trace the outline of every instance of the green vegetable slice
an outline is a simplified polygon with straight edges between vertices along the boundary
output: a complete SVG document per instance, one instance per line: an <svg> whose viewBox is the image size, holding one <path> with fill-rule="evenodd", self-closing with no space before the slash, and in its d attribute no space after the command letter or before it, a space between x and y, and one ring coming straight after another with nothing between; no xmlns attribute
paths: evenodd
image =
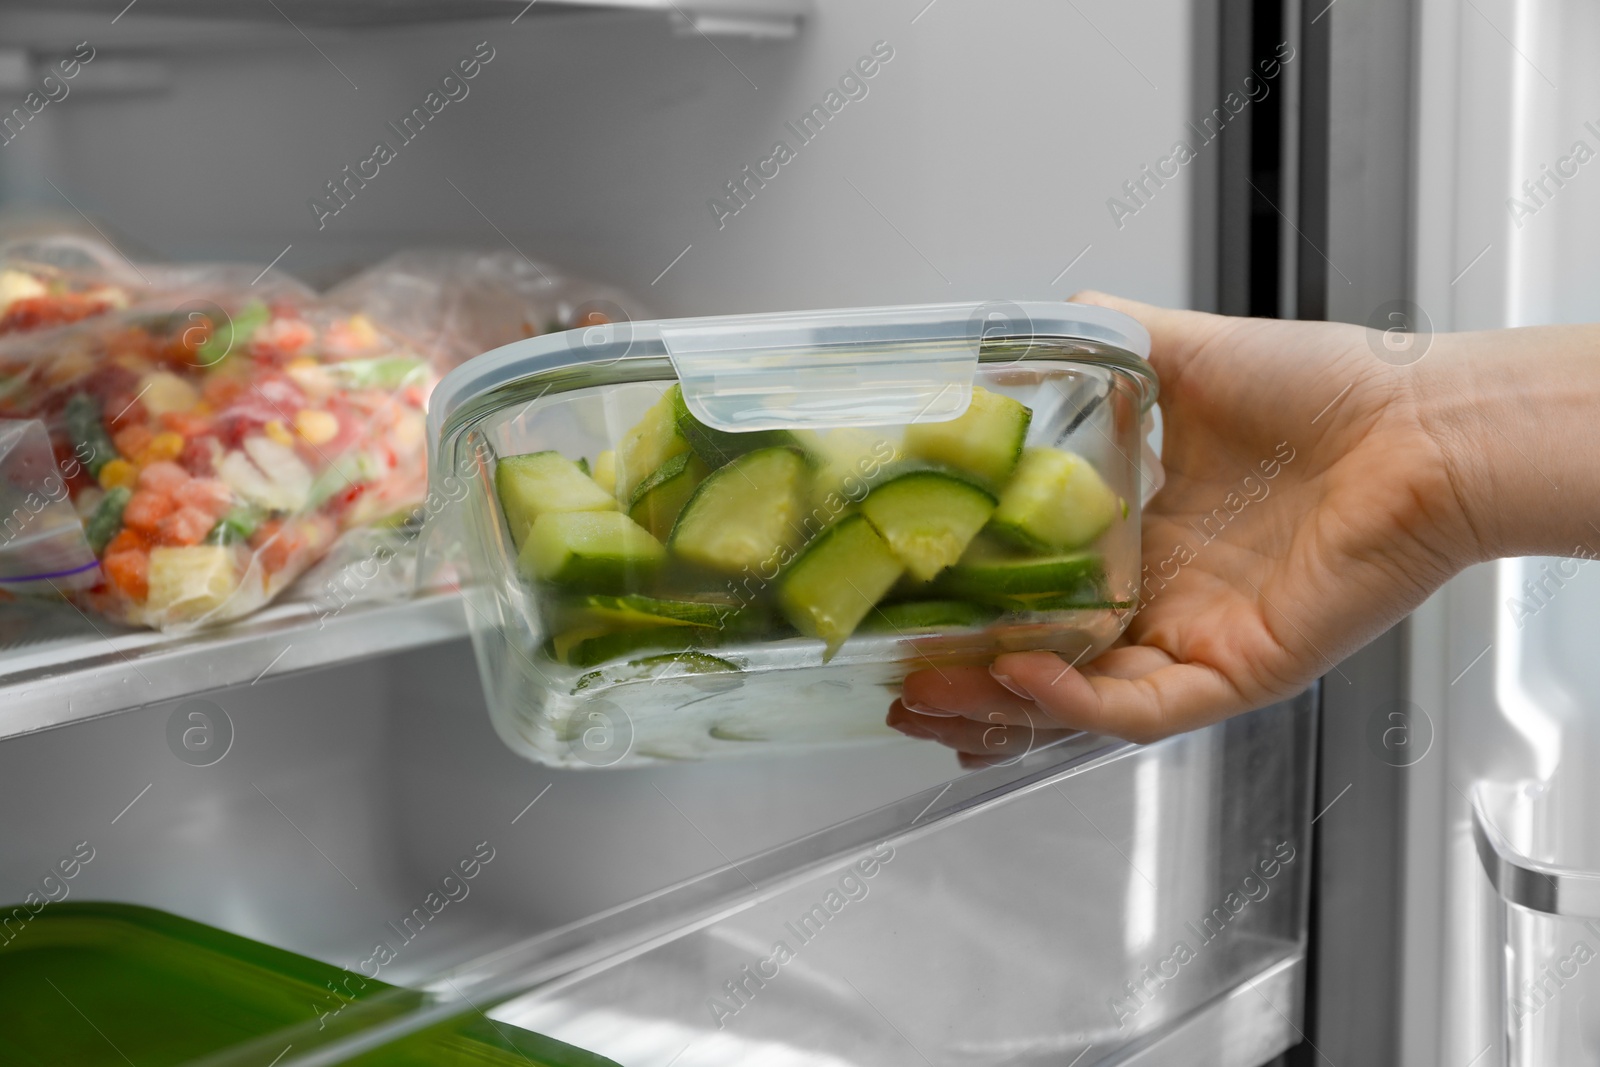
<svg viewBox="0 0 1600 1067"><path fill-rule="evenodd" d="M841 516L851 504L860 501L900 455L896 442L899 433L890 434L884 429L836 428L828 431L796 430L793 436L800 442L813 466L811 499L812 507Z"/></svg>
<svg viewBox="0 0 1600 1067"><path fill-rule="evenodd" d="M872 491L861 504L861 510L914 578L929 580L958 560L995 511L996 497L969 481L940 471L920 470L895 476Z"/></svg>
<svg viewBox="0 0 1600 1067"><path fill-rule="evenodd" d="M802 634L822 639L827 645L824 659L830 659L873 607L896 582L905 568L865 516L854 515L840 521L815 539L781 577L778 588L778 602L784 614Z"/></svg>
<svg viewBox="0 0 1600 1067"><path fill-rule="evenodd" d="M596 670L580 677L574 687L575 691L586 689L605 682L613 682L668 679L676 677L739 672L741 668L730 661L701 652L687 651L654 655L629 661L624 669L633 669L633 674L615 678L615 672Z"/></svg>
<svg viewBox="0 0 1600 1067"><path fill-rule="evenodd" d="M116 487L107 491L85 523L84 530L85 537L93 553L98 557L121 528L123 511L132 494L132 490L125 487Z"/></svg>
<svg viewBox="0 0 1600 1067"><path fill-rule="evenodd" d="M556 659L571 666L585 668L630 656L640 651L654 649L687 650L710 642L706 632L690 628L669 626L599 632L582 629L559 635L552 640L552 651Z"/></svg>
<svg viewBox="0 0 1600 1067"><path fill-rule="evenodd" d="M1129 610L1135 605L1132 600L1109 600L1101 583L1093 581L1087 581L1076 590L1063 593L983 597L984 601L1004 611L1014 613L1046 612L1072 610Z"/></svg>
<svg viewBox="0 0 1600 1067"><path fill-rule="evenodd" d="M543 451L529 454L502 458L497 464L495 474L496 491L510 531L519 550L523 547L532 524L543 515L552 513L609 511L616 508L615 498L600 487L571 460L554 451Z"/></svg>
<svg viewBox="0 0 1600 1067"><path fill-rule="evenodd" d="M216 545L226 545L247 541L258 529L266 514L264 510L252 505L233 507L208 533L205 539L205 544Z"/></svg>
<svg viewBox="0 0 1600 1067"><path fill-rule="evenodd" d="M724 573L739 574L747 568L764 577L774 576L801 538L801 519L806 497L806 465L800 454L791 448L779 447L750 452L715 470L699 485L684 506L671 533L669 545L681 559Z"/></svg>
<svg viewBox="0 0 1600 1067"><path fill-rule="evenodd" d="M629 516L659 539L666 540L684 506L697 487L710 473L708 466L694 452L683 452L671 458L639 484L630 499Z"/></svg>
<svg viewBox="0 0 1600 1067"><path fill-rule="evenodd" d="M118 457L119 453L104 426L100 403L92 394L76 393L68 400L64 410L64 418L77 455L92 476L97 477L105 464Z"/></svg>
<svg viewBox="0 0 1600 1067"><path fill-rule="evenodd" d="M717 429L704 424L690 412L682 395L681 387L674 386L669 394L673 403L677 430L704 462L713 469L719 468L739 457L758 450L780 447L796 447L799 443L794 434L785 430L771 430L744 432L734 432Z"/></svg>
<svg viewBox="0 0 1600 1067"><path fill-rule="evenodd" d="M912 424L905 430L904 449L908 455L966 471L992 486L1003 485L1021 457L1032 414L1031 410L1014 399L974 386L970 406L960 417L945 422Z"/></svg>
<svg viewBox="0 0 1600 1067"><path fill-rule="evenodd" d="M719 627L741 610L741 605L731 598L679 599L664 599L636 594L619 596L590 595L573 605L572 616L593 624L618 627L631 626L670 626Z"/></svg>
<svg viewBox="0 0 1600 1067"><path fill-rule="evenodd" d="M989 605L959 600L924 600L920 601L907 601L879 606L865 619L860 628L862 632L901 634L938 631L984 626L1000 614L998 609Z"/></svg>
<svg viewBox="0 0 1600 1067"><path fill-rule="evenodd" d="M1102 557L1097 553L1085 551L1054 556L1005 558L971 554L936 580L935 585L941 592L963 596L1057 593L1075 593L1086 588L1097 590L1094 600L1106 599L1098 590L1103 586L1105 575Z"/></svg>
<svg viewBox="0 0 1600 1067"><path fill-rule="evenodd" d="M421 358L402 356L383 357L325 362L322 366L335 381L358 388L398 389L403 386L425 382L428 375L428 363Z"/></svg>
<svg viewBox="0 0 1600 1067"><path fill-rule="evenodd" d="M631 503L636 487L670 459L689 450L689 443L679 431L677 420L680 388L676 385L667 390L624 437L616 449L616 493L619 499Z"/></svg>
<svg viewBox="0 0 1600 1067"><path fill-rule="evenodd" d="M518 570L527 578L600 591L633 589L650 577L666 556L665 548L646 531L620 512L547 512L534 521L518 559Z"/></svg>
<svg viewBox="0 0 1600 1067"><path fill-rule="evenodd" d="M270 312L265 302L253 301L241 308L237 313L226 317L225 323L212 323L212 328L206 339L196 350L196 357L199 364L205 367L213 366L233 351L242 348L259 328L270 319Z"/></svg>
<svg viewBox="0 0 1600 1067"><path fill-rule="evenodd" d="M1003 491L992 524L993 531L1024 547L1052 551L1078 548L1088 544L1106 530L1116 517L1120 501L1088 460L1072 452L1045 447L1027 448L1013 477Z"/></svg>

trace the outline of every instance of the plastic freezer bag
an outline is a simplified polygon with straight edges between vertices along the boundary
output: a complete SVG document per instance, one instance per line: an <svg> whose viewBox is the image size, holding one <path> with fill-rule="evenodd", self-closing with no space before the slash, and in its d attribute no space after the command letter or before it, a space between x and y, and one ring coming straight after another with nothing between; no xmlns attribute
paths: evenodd
<svg viewBox="0 0 1600 1067"><path fill-rule="evenodd" d="M152 306L192 315L193 322L221 313L213 298L249 289L263 299L281 298L314 299L313 291L287 275L276 271L259 272L252 266L225 263L169 264L130 261L112 246L96 239L73 234L53 234L0 242L0 339L16 334L41 332L136 306Z"/></svg>
<svg viewBox="0 0 1600 1067"><path fill-rule="evenodd" d="M0 418L41 420L48 431L54 459L98 567L92 585L63 591L76 603L124 623L169 629L234 619L262 606L325 553L340 532L410 507L425 494L424 403L434 381L427 361L367 321L292 295L262 300L246 290L211 294L202 308L122 310L45 333L0 341Z"/></svg>
<svg viewBox="0 0 1600 1067"><path fill-rule="evenodd" d="M78 588L96 580L97 561L87 542L86 532L72 506L67 488L67 473L56 469L55 456L43 424L36 420L0 420L0 591L17 596L56 595L64 588Z"/></svg>
<svg viewBox="0 0 1600 1067"><path fill-rule="evenodd" d="M328 292L326 299L347 311L365 314L430 352L442 373L483 352L529 337L576 328L636 321L650 316L637 300L612 287L568 277L558 270L511 253L437 250L415 250L399 253L355 275Z"/></svg>
<svg viewBox="0 0 1600 1067"><path fill-rule="evenodd" d="M0 246L0 337L61 326L128 307L145 285L137 270L108 246L91 239L64 235L9 241Z"/></svg>

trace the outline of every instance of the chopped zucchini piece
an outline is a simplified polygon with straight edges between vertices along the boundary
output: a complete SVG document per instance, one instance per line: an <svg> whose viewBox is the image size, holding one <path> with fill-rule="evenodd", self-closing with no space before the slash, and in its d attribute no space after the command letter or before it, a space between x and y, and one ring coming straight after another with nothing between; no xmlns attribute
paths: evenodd
<svg viewBox="0 0 1600 1067"><path fill-rule="evenodd" d="M558 635L552 642L552 647L559 661L575 667L593 667L605 662L625 657L644 650L687 650L706 643L709 638L705 631L673 626L633 629L597 633L585 629Z"/></svg>
<svg viewBox="0 0 1600 1067"><path fill-rule="evenodd" d="M671 458L639 484L630 501L629 516L659 539L665 540L670 534L682 509L699 484L710 474L710 469L694 452L684 452Z"/></svg>
<svg viewBox="0 0 1600 1067"><path fill-rule="evenodd" d="M698 487L684 506L672 531L669 545L681 559L724 573L738 574L748 567L759 572L763 567L775 572L798 542L806 489L806 465L798 451L779 446L748 453L712 472Z"/></svg>
<svg viewBox="0 0 1600 1067"><path fill-rule="evenodd" d="M646 531L620 512L550 512L535 519L518 559L518 569L526 578L588 588L597 591L635 588L654 572L666 555L665 548Z"/></svg>
<svg viewBox="0 0 1600 1067"><path fill-rule="evenodd" d="M853 515L840 521L815 539L785 572L778 585L778 602L784 614L802 634L822 639L828 645L824 658L829 660L904 571L903 565L865 516Z"/></svg>
<svg viewBox="0 0 1600 1067"><path fill-rule="evenodd" d="M495 474L496 490L510 531L518 549L522 549L532 525L541 515L568 512L590 512L614 510L617 505L614 497L599 486L575 463L554 450L503 458L497 464Z"/></svg>
<svg viewBox="0 0 1600 1067"><path fill-rule="evenodd" d="M861 509L913 577L927 581L957 561L994 512L996 504L994 495L962 478L936 470L918 470L896 476L873 490L862 503Z"/></svg>
<svg viewBox="0 0 1600 1067"><path fill-rule="evenodd" d="M239 581L235 550L227 546L196 545L179 547L167 546L155 547L150 551L146 607L149 612L171 619L196 619L219 607L232 595Z"/></svg>
<svg viewBox="0 0 1600 1067"><path fill-rule="evenodd" d="M673 385L649 408L639 422L624 436L617 449L615 462L616 470L615 492L619 500L630 501L637 486L672 457L689 450L689 442L678 430L679 386Z"/></svg>
<svg viewBox="0 0 1600 1067"><path fill-rule="evenodd" d="M618 678L615 671L595 670L580 677L573 688L578 691L608 682L639 681L648 679L652 681L695 675L727 673L737 673L741 669L734 663L702 652L687 651L653 655L630 661L625 665L624 670L632 669L630 673Z"/></svg>
<svg viewBox="0 0 1600 1067"><path fill-rule="evenodd" d="M908 455L950 466L974 475L993 487L1003 484L1021 457L1032 411L1014 399L974 386L969 407L961 416L945 422L911 424L905 431L904 448Z"/></svg>
<svg viewBox="0 0 1600 1067"><path fill-rule="evenodd" d="M941 592L963 596L1076 593L1087 588L1100 589L1105 577L1103 561L1098 553L1085 551L1048 557L1028 556L1005 557L984 552L970 553L936 581L935 585ZM1084 599L1106 599L1098 594Z"/></svg>
<svg viewBox="0 0 1600 1067"><path fill-rule="evenodd" d="M1000 610L989 605L957 600L924 600L902 602L879 606L862 624L861 631L899 634L917 632L941 631L983 626L998 616Z"/></svg>
<svg viewBox="0 0 1600 1067"><path fill-rule="evenodd" d="M616 490L617 469L616 452L612 450L605 450L599 453L593 466L592 476L595 482L608 493L615 494Z"/></svg>
<svg viewBox="0 0 1600 1067"><path fill-rule="evenodd" d="M1096 610L1100 609L1125 610L1132 608L1134 603L1130 600L1119 601L1108 599L1103 584L1093 579L1085 579L1079 588L1069 592L1007 596L985 596L983 601L1009 613L1033 613L1072 610Z"/></svg>
<svg viewBox="0 0 1600 1067"><path fill-rule="evenodd" d="M811 502L813 507L843 513L847 504L859 502L892 463L900 458L899 449L884 429L840 428L828 431L797 430L793 433L813 463Z"/></svg>
<svg viewBox="0 0 1600 1067"><path fill-rule="evenodd" d="M786 430L769 430L745 432L734 432L717 429L704 424L690 412L683 398L681 388L675 386L671 392L677 429L693 449L711 468L716 469L743 455L759 450L777 447L796 447L799 443L793 434Z"/></svg>
<svg viewBox="0 0 1600 1067"><path fill-rule="evenodd" d="M1027 448L1010 483L1003 490L992 524L993 531L1013 542L1029 548L1048 551L1075 549L1090 543L1110 526L1118 511L1119 500L1088 460L1074 453L1046 447Z"/></svg>
<svg viewBox="0 0 1600 1067"><path fill-rule="evenodd" d="M591 595L574 605L573 615L589 623L614 627L673 626L719 627L731 616L741 610L741 605L731 598L710 598L689 600L663 599L635 594L619 596Z"/></svg>

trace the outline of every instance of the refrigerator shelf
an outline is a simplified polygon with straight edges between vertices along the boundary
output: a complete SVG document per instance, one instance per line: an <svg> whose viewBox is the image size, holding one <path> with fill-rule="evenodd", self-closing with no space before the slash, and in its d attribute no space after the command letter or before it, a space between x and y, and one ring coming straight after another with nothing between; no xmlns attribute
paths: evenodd
<svg viewBox="0 0 1600 1067"><path fill-rule="evenodd" d="M0 604L0 739L223 688L405 650L468 636L461 596L454 591L437 591L399 602L353 603L335 615L309 600L284 600L236 624L179 636L123 628L86 616L69 605Z"/></svg>
<svg viewBox="0 0 1600 1067"><path fill-rule="evenodd" d="M140 0L136 14L282 25L286 20L295 26L371 29L375 27L447 21L486 20L609 11L642 11L663 14L700 33L792 38L810 9L809 0L538 0L534 4L524 0L279 0L274 4L246 3L214 3L207 0ZM116 17L130 5L124 0L57 0L29 4L21 8L63 14Z"/></svg>

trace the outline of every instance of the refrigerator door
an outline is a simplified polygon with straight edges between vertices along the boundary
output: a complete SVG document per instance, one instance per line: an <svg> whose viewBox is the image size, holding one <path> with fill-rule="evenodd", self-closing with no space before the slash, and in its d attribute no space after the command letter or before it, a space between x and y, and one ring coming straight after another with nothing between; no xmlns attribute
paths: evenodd
<svg viewBox="0 0 1600 1067"><path fill-rule="evenodd" d="M1406 808L1404 1061L1405 1065L1577 1063L1594 1057L1593 1013L1584 1007L1583 974L1566 975L1576 943L1600 948L1584 917L1560 918L1538 907L1560 870L1593 871L1599 843L1588 771L1596 760L1594 656L1584 639L1600 618L1600 596L1591 561L1600 547L1599 533L1561 558L1509 560L1470 569L1428 602L1412 621L1407 701L1413 718L1432 729L1433 753L1410 770ZM1600 256L1590 238L1600 217L1600 188L1589 163L1600 149L1600 116L1592 107L1599 78L1586 45L1600 29L1595 9L1582 3L1480 3L1464 6L1424 1L1420 13L1415 192L1415 301L1436 331L1595 321L1600 305L1593 284ZM1516 855L1554 879L1533 878L1534 898L1517 892ZM1475 831L1471 797L1486 798ZM1493 827L1504 850L1489 847Z"/></svg>

